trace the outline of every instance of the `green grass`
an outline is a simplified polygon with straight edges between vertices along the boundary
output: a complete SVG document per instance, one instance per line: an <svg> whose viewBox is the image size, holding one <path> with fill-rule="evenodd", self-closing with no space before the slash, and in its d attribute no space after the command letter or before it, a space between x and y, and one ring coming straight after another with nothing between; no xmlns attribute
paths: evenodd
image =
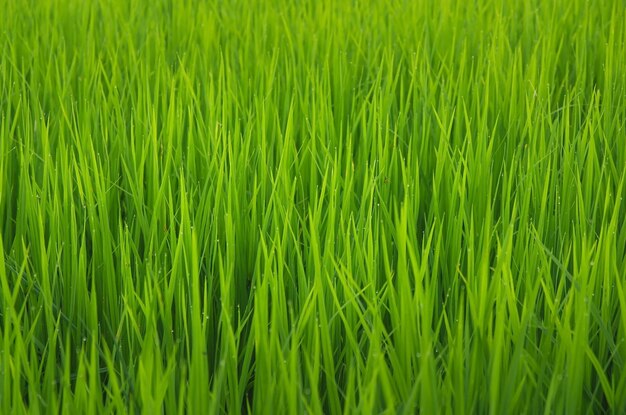
<svg viewBox="0 0 626 415"><path fill-rule="evenodd" d="M626 389L626 5L621 1L548 0L402 1L380 0L228 0L222 1L8 0L0 2L0 381L0 413L337 413L626 413Z"/></svg>

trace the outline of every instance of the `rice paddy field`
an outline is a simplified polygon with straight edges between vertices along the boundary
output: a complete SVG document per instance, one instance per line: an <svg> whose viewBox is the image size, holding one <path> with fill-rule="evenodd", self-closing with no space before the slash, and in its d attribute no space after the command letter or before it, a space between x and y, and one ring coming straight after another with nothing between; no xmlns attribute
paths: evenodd
<svg viewBox="0 0 626 415"><path fill-rule="evenodd" d="M626 5L623 1L551 0L223 0L1 0L0 11L0 413L216 413L301 414L626 413Z"/></svg>

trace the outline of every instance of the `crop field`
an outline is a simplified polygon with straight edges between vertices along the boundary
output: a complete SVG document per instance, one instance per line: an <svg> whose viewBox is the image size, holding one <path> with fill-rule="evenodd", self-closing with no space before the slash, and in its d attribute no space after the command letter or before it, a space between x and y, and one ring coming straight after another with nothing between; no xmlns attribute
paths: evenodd
<svg viewBox="0 0 626 415"><path fill-rule="evenodd" d="M623 1L553 0L0 0L0 413L387 414L626 413L626 138L626 5Z"/></svg>

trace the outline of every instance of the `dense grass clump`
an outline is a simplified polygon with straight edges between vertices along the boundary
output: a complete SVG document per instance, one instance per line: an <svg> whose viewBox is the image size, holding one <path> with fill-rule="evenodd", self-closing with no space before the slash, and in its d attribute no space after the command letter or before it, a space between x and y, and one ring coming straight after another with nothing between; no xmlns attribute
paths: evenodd
<svg viewBox="0 0 626 415"><path fill-rule="evenodd" d="M182 0L10 0L0 4L0 394L0 412L263 413L626 413L626 5L621 1L550 0L402 1L378 0L226 0L221 2Z"/></svg>

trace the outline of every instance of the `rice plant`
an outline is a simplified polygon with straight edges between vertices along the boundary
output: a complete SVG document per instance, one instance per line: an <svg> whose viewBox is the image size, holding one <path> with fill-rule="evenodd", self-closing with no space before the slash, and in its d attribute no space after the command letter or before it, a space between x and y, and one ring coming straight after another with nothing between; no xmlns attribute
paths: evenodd
<svg viewBox="0 0 626 415"><path fill-rule="evenodd" d="M626 23L624 1L550 0L222 0L4 0L0 11L0 413L402 413L626 413Z"/></svg>

